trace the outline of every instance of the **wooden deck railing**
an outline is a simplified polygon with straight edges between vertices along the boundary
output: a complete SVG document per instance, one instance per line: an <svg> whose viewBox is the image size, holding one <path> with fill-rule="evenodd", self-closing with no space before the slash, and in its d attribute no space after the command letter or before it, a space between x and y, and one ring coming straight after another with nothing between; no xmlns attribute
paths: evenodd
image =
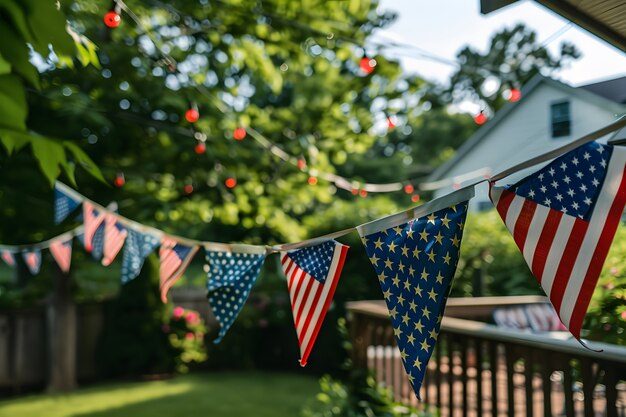
<svg viewBox="0 0 626 417"><path fill-rule="evenodd" d="M489 324L449 316L451 311L464 316L484 316L491 306L501 306L497 299L466 301L450 299L436 347L428 367L421 393L423 401L420 407L435 407L442 416L595 416L626 417L626 347L590 342L590 347L604 351L597 352L585 349L567 333L536 334L502 329ZM381 300L348 303L355 366L371 368L379 381L391 387L397 399L410 404L418 405L402 366L386 307ZM520 304L520 299L508 303ZM479 306L472 312L474 303Z"/></svg>

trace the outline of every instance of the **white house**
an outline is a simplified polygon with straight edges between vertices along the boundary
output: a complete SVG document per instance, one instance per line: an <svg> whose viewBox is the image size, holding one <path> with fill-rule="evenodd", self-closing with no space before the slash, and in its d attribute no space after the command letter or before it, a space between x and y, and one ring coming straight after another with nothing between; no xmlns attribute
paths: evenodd
<svg viewBox="0 0 626 417"><path fill-rule="evenodd" d="M522 88L520 100L506 105L459 148L454 157L442 165L430 175L428 182L440 186L435 192L435 198L444 195L480 176L493 175L526 160L554 149L614 122L620 116L626 114L626 77L605 81L576 88L558 81L538 75L530 81ZM473 208L480 209L490 207L487 193L488 187L484 182L476 188L476 196L471 203ZM529 173L526 171L507 178L504 182L513 183ZM620 135L626 137L626 128L621 131L603 138L604 142L611 136Z"/></svg>

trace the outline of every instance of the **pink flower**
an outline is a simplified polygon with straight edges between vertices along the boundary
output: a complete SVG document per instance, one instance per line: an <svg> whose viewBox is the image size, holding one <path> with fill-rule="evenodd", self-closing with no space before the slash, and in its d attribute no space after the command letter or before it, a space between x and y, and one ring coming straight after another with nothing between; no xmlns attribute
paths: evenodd
<svg viewBox="0 0 626 417"><path fill-rule="evenodd" d="M626 320L626 310L622 312L621 315L621 319Z"/></svg>
<svg viewBox="0 0 626 417"><path fill-rule="evenodd" d="M195 337L194 333L188 332L185 336L186 340L193 340Z"/></svg>
<svg viewBox="0 0 626 417"><path fill-rule="evenodd" d="M183 307L178 306L174 308L173 312L173 316L175 319L179 319L180 318L184 315L184 311L185 311Z"/></svg>
<svg viewBox="0 0 626 417"><path fill-rule="evenodd" d="M186 317L186 319L187 323L192 324L197 324L199 320L199 317L197 313L193 312L189 312Z"/></svg>

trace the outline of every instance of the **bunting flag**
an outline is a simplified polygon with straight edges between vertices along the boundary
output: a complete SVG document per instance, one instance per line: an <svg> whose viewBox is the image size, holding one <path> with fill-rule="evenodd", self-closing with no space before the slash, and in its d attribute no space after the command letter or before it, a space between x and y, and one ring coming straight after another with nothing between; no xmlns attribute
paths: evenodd
<svg viewBox="0 0 626 417"><path fill-rule="evenodd" d="M107 213L104 220L104 227L103 246L102 250L103 254L102 259L102 265L108 266L112 263L123 246L128 233L124 227L118 223L115 215Z"/></svg>
<svg viewBox="0 0 626 417"><path fill-rule="evenodd" d="M220 325L218 338L213 342L217 344L220 342L238 315L247 299L252 288L256 281L265 257L265 251L254 253L252 248L246 252L219 250L215 251L206 249L206 259L209 264L208 281L208 295L209 303Z"/></svg>
<svg viewBox="0 0 626 417"><path fill-rule="evenodd" d="M159 251L160 261L160 282L161 298L163 303L167 303L167 294L169 290L173 285L183 274L198 249L197 246L184 245L169 237L163 237Z"/></svg>
<svg viewBox="0 0 626 417"><path fill-rule="evenodd" d="M144 263L145 259L160 243L158 238L150 234L145 234L132 229L128 229L127 233L126 243L123 254L121 278L122 283L126 283L138 276Z"/></svg>
<svg viewBox="0 0 626 417"><path fill-rule="evenodd" d="M434 349L438 335L445 306L459 257L460 246L467 209L467 201L451 206L417 218L416 212L408 223L401 223L407 219L405 215L400 221L386 222L380 228L380 221L364 225L357 228L363 240L367 254L377 274L389 312L395 336L404 367L417 398L421 399L419 393L430 357Z"/></svg>
<svg viewBox="0 0 626 417"><path fill-rule="evenodd" d="M38 250L28 251L22 252L22 256L28 269L33 276L39 273L41 264L41 252Z"/></svg>
<svg viewBox="0 0 626 417"><path fill-rule="evenodd" d="M308 247L287 252L281 252L281 262L287 281L294 321L299 341L301 357L300 362L301 366L305 366L319 331L333 298L335 291L349 247L332 240L313 247Z"/></svg>
<svg viewBox="0 0 626 417"><path fill-rule="evenodd" d="M93 259L98 261L102 259L104 248L104 222L98 226L95 232L92 239L92 249L90 253ZM85 249L86 250L84 233L78 233L77 237Z"/></svg>
<svg viewBox="0 0 626 417"><path fill-rule="evenodd" d="M69 273L70 266L71 262L72 246L72 238L65 241L60 239L52 242L50 245L49 249L53 257L57 263L59 267L65 274Z"/></svg>
<svg viewBox="0 0 626 417"><path fill-rule="evenodd" d="M2 259L8 266L13 267L15 266L15 258L13 253L9 251L0 251L0 256Z"/></svg>
<svg viewBox="0 0 626 417"><path fill-rule="evenodd" d="M105 217L105 213L95 208L93 204L88 201L84 201L83 204L84 237L83 235L85 249L89 252L92 252L94 249L93 241L94 235L98 229L102 224Z"/></svg>
<svg viewBox="0 0 626 417"><path fill-rule="evenodd" d="M62 190L60 185L56 183L54 190L54 218L55 224L59 224L65 219L80 205L81 201L72 197Z"/></svg>
<svg viewBox="0 0 626 417"><path fill-rule="evenodd" d="M550 299L561 320L574 336L579 339L585 314L626 203L626 182L624 175L626 164L626 149L591 141L561 156L540 170L507 188L491 186L490 196L531 270Z"/></svg>

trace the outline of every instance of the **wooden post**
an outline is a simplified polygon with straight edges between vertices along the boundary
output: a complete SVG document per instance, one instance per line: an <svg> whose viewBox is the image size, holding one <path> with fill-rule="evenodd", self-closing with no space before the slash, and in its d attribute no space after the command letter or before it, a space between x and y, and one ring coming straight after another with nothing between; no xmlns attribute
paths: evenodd
<svg viewBox="0 0 626 417"><path fill-rule="evenodd" d="M57 392L68 391L76 388L76 348L77 342L76 333L77 327L76 308L72 298L70 277L57 269L53 282L53 289L46 309L47 323L47 333L49 360L49 374L47 390L51 392Z"/></svg>

